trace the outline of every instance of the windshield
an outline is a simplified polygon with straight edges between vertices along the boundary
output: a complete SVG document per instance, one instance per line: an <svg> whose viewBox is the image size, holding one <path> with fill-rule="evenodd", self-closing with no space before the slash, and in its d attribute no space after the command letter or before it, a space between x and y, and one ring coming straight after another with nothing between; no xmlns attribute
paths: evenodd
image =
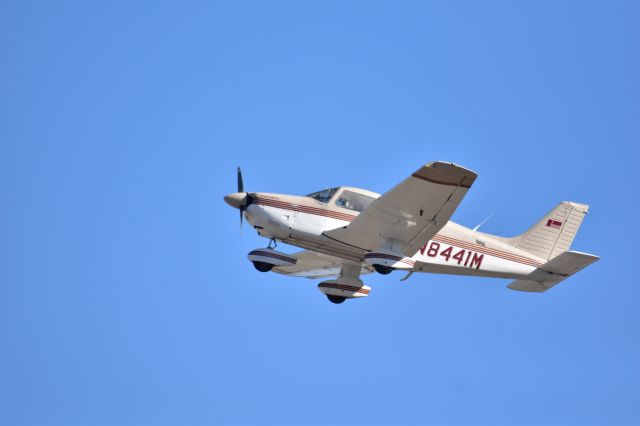
<svg viewBox="0 0 640 426"><path fill-rule="evenodd" d="M327 189L320 191L319 191L306 195L306 196L314 199L323 203L326 203L331 199L338 189L339 188L329 188L331 189Z"/></svg>

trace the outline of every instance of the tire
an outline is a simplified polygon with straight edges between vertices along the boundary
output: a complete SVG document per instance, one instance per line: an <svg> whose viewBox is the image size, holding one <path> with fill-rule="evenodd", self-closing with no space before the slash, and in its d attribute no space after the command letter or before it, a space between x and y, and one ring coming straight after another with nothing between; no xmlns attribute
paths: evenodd
<svg viewBox="0 0 640 426"><path fill-rule="evenodd" d="M274 266L273 264L268 263L264 262L254 261L253 264L256 270L257 270L261 272L267 272L271 271Z"/></svg>
<svg viewBox="0 0 640 426"><path fill-rule="evenodd" d="M339 296L331 295L327 295L328 300L333 303L335 304L339 304L343 303L346 299L347 298Z"/></svg>
<svg viewBox="0 0 640 426"><path fill-rule="evenodd" d="M386 275L390 274L394 269L394 268L387 266L378 264L374 264L373 266L376 272L380 273L378 274Z"/></svg>

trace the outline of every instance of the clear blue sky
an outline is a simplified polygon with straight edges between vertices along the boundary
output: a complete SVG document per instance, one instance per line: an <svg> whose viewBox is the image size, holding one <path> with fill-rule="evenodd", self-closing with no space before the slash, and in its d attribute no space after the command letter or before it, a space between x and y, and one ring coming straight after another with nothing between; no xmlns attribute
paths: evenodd
<svg viewBox="0 0 640 426"><path fill-rule="evenodd" d="M0 7L0 259L0 425L627 425L640 424L640 371L638 251L638 173L640 121L640 6L634 1L428 2L129 2L3 1ZM235 166L242 165L248 190L300 194L335 185L351 185L383 192L431 159L452 161L475 170L480 176L453 219L470 227L495 212L483 230L505 236L520 233L562 199L593 206L572 248L600 255L602 260L543 295L506 290L508 281L420 274L401 284L399 275L365 277L372 296L340 305L329 304L312 281L256 272L246 258L248 251L267 244L247 227L240 234L237 212L223 203L222 196L235 190Z"/></svg>

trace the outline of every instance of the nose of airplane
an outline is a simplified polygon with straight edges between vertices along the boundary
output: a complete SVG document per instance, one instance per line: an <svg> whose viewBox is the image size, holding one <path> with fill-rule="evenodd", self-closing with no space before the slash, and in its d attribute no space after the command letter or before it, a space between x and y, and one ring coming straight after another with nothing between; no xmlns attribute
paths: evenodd
<svg viewBox="0 0 640 426"><path fill-rule="evenodd" d="M238 209L244 206L247 197L247 193L239 192L235 193L233 193L225 196L224 201L231 206Z"/></svg>

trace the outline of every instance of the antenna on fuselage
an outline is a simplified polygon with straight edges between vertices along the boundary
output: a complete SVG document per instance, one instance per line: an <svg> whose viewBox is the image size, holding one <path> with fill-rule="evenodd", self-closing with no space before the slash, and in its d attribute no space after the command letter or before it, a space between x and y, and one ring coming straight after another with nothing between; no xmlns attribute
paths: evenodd
<svg viewBox="0 0 640 426"><path fill-rule="evenodd" d="M495 213L492 213L479 224L475 227L474 226L473 231L478 231L478 229L488 221L494 214Z"/></svg>

